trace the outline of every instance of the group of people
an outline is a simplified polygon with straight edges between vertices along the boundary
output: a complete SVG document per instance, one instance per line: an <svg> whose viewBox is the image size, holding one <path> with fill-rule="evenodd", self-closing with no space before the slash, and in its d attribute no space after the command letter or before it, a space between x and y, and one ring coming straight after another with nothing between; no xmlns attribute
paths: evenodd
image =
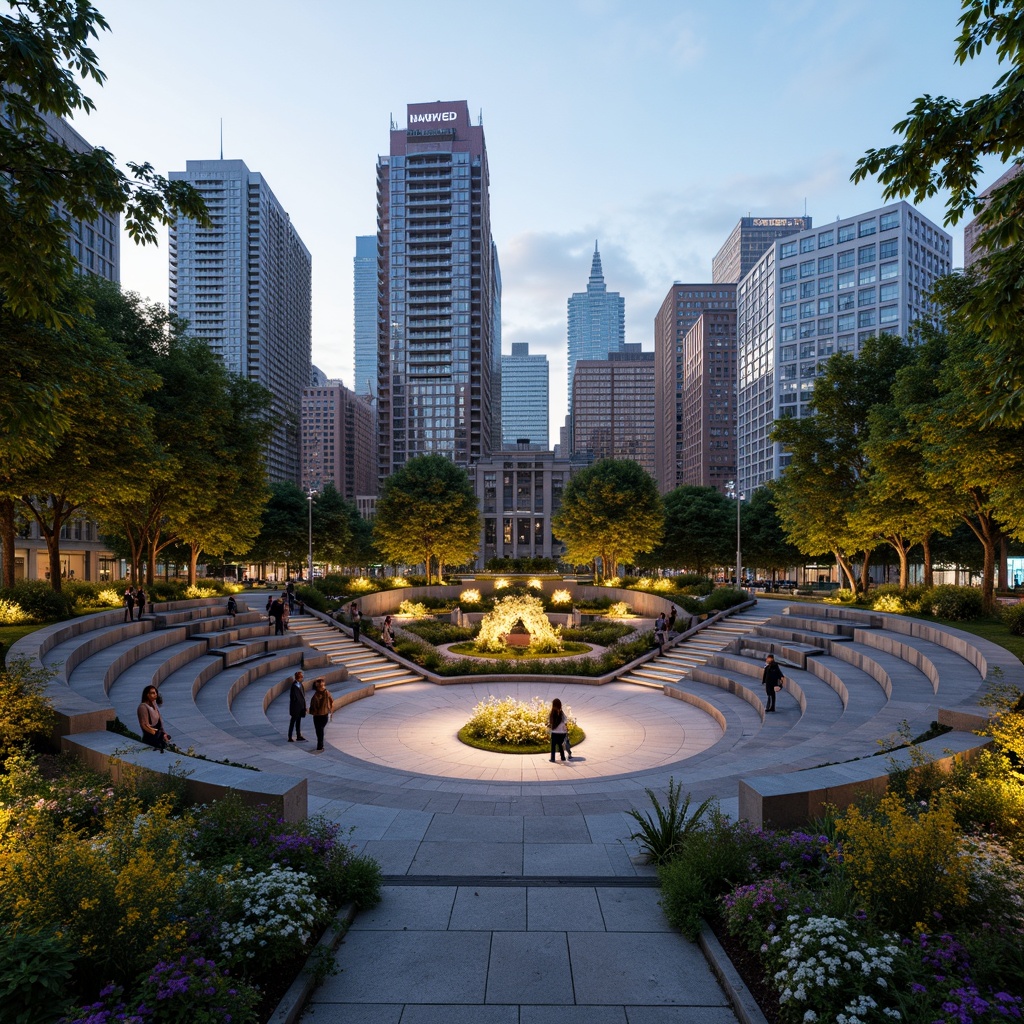
<svg viewBox="0 0 1024 1024"><path fill-rule="evenodd" d="M667 639L674 635L677 616L676 608L673 606L667 619L664 613L659 613L654 625L654 645L659 647L660 652L664 654L664 646Z"/></svg>
<svg viewBox="0 0 1024 1024"><path fill-rule="evenodd" d="M296 671L291 679L289 690L289 708L290 718L288 730L288 742L305 742L307 738L302 735L302 721L309 713L312 717L317 744L315 752L322 752L324 748L325 728L328 720L333 711L333 699L326 687L326 681L323 676L313 679L313 693L307 705L303 683L304 675L302 671Z"/></svg>
<svg viewBox="0 0 1024 1024"><path fill-rule="evenodd" d="M141 586L137 589L133 586L129 586L124 592L122 601L125 611L123 622L132 621L137 617L133 614L137 608L138 612L137 618L140 619L146 610L147 595Z"/></svg>

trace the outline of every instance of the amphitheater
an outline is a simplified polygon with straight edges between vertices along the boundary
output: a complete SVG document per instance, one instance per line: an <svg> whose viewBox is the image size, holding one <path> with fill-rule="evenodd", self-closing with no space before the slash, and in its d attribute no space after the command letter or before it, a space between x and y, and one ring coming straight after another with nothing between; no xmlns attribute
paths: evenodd
<svg viewBox="0 0 1024 1024"><path fill-rule="evenodd" d="M672 779L696 801L714 795L724 813L763 825L798 826L814 819L828 802L844 805L864 791L881 791L892 764L906 763L907 752L876 756L903 731L916 736L938 721L953 730L922 745L941 765L981 749L982 697L995 682L1024 687L1024 666L1004 649L966 633L922 620L763 597L699 623L619 673L600 679L498 675L456 681L434 677L316 613L294 616L285 636L269 636L266 618L240 598L237 616L226 616L222 598L158 605L140 621L125 623L120 609L46 627L16 642L9 655L53 670L49 691L59 715L60 743L93 766L117 774L126 763L157 772L178 771L196 799L207 800L229 790L274 806L288 820L319 812L349 828L354 846L382 863L389 899L345 939L345 983L329 981L317 995L322 1018L406 1022L403 1008L420 1007L407 1020L453 1020L430 1014L450 1006L523 1006L536 1002L494 955L496 941L513 942L512 959L524 969L537 950L527 920L531 892L567 885L559 929L591 898L601 911L590 923L611 943L589 976L581 964L597 954L592 933L573 961L570 924L565 926L567 970L573 998L553 1001L585 1008L590 1022L594 1005L620 1007L607 1020L734 1020L735 1005L702 982L684 992L663 988L687 945L656 923L656 872L640 858L629 808L650 808L649 791L663 799ZM551 763L546 756L499 755L465 747L455 737L476 703L490 694L563 699L587 733L570 763ZM287 742L288 678L301 667L307 688L323 674L336 701L323 754L314 753L310 724L306 743ZM202 756L161 754L106 728L115 717L134 730L140 694L151 683L162 693L164 721L176 747ZM413 979L422 957L448 943L451 969L381 995L376 982L384 962ZM487 908L470 928L490 932L492 954L459 983L461 964L479 953L457 925L460 899ZM774 714L765 714L760 677L766 652L773 651L787 677ZM650 620L671 605L660 597L615 592ZM703 1007L705 1016L675 1018L636 1008ZM522 894L521 929L506 911L513 893ZM388 596L363 598L365 612L382 615ZM636 968L662 979L636 992ZM423 906L443 923L423 926ZM493 1020L547 1020L518 1014ZM462 999L460 983L477 994Z"/></svg>

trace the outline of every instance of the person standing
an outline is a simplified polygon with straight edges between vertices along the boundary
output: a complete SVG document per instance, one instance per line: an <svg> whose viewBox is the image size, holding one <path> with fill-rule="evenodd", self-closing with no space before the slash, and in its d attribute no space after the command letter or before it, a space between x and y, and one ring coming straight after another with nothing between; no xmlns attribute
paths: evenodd
<svg viewBox="0 0 1024 1024"><path fill-rule="evenodd" d="M673 606L668 619L666 627L667 632L670 638L675 633L675 625L677 617L677 612L675 606Z"/></svg>
<svg viewBox="0 0 1024 1024"><path fill-rule="evenodd" d="M568 730L568 722L559 698L554 698L548 718L548 724L551 740L550 761L555 763L555 756L556 748L560 753L562 762L566 762L566 756L564 745Z"/></svg>
<svg viewBox="0 0 1024 1024"><path fill-rule="evenodd" d="M294 740L305 741L305 737L301 733L301 723L307 712L307 706L304 689L302 683L304 676L303 671L297 670L292 677L289 693L289 702L290 720L288 730L288 741L292 743L294 734Z"/></svg>
<svg viewBox="0 0 1024 1024"><path fill-rule="evenodd" d="M147 595L141 586L136 593L136 604L138 611L138 617L140 620L142 616L146 611Z"/></svg>
<svg viewBox="0 0 1024 1024"><path fill-rule="evenodd" d="M282 602L282 616L281 614L282 631L287 631L291 610L290 600L288 596L284 595L281 600Z"/></svg>
<svg viewBox="0 0 1024 1024"><path fill-rule="evenodd" d="M269 609L269 615L274 627L274 635L283 635L284 629L283 623L284 611L283 602L280 597L273 599Z"/></svg>
<svg viewBox="0 0 1024 1024"><path fill-rule="evenodd" d="M382 645L393 653L395 652L392 622L392 617L388 615L385 617L382 629Z"/></svg>
<svg viewBox="0 0 1024 1024"><path fill-rule="evenodd" d="M659 615L655 622L653 639L655 646L658 646L660 653L664 654L665 632L665 627L666 621L663 613Z"/></svg>
<svg viewBox="0 0 1024 1024"><path fill-rule="evenodd" d="M162 703L157 687L149 684L144 689L141 702L137 710L137 714L143 741L164 753L167 745L171 738L165 730L158 704Z"/></svg>
<svg viewBox="0 0 1024 1024"><path fill-rule="evenodd" d="M352 632L352 637L353 641L358 643L360 638L361 618L362 618L360 609L353 605L353 610L351 614Z"/></svg>
<svg viewBox="0 0 1024 1024"><path fill-rule="evenodd" d="M767 696L766 712L776 712L776 692L780 690L785 679L779 666L776 662L772 653L766 655L764 670L762 674L762 680Z"/></svg>
<svg viewBox="0 0 1024 1024"><path fill-rule="evenodd" d="M234 595L233 594L228 597L226 612L234 622L237 611L237 603Z"/></svg>
<svg viewBox="0 0 1024 1024"><path fill-rule="evenodd" d="M328 718L333 710L333 699L326 687L325 677L318 677L313 680L314 693L310 701L309 710L312 716L317 742L316 752L324 751L324 733Z"/></svg>
<svg viewBox="0 0 1024 1024"><path fill-rule="evenodd" d="M133 612L135 604L135 595L134 588L130 586L125 591L123 597L123 603L125 610L123 621L128 622L133 621Z"/></svg>

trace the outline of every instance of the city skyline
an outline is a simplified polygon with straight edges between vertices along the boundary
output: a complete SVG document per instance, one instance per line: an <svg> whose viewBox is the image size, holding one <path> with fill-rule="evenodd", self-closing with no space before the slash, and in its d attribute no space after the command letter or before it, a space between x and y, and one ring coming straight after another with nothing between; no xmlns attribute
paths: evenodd
<svg viewBox="0 0 1024 1024"><path fill-rule="evenodd" d="M124 0L100 0L112 29L94 43L108 83L86 87L98 110L73 122L78 131L119 158L150 160L159 174L220 152L220 117L224 117L224 157L241 159L265 173L313 255L313 362L353 387L352 239L375 229L373 162L392 118L417 99L468 97L475 122L482 110L490 154L494 235L502 268L504 345L522 340L552 364L550 431L554 437L565 416L565 297L577 289L595 238L600 238L605 277L629 302L626 341L652 349L654 315L673 281L711 281L711 259L741 216L807 212L817 225L882 205L877 182L850 185L849 176L863 151L890 142L890 128L923 92L967 98L989 90L999 71L991 53L960 68L953 60L958 0L887 5L875 0L842 10L830 6L738 3L745 32L733 35L738 16L693 3L650 2L641 9L608 0L569 3L556 9L528 1L502 22L461 2L442 2L426 20L411 3L396 2L387 43L388 75L379 76L374 12L354 5L294 5L285 23L269 4L128 3ZM167 241L158 248L121 247L123 285L155 301L167 301ZM458 24L460 60L439 64L432 57ZM918 207L936 222L942 222L942 195ZM954 265L962 265L962 224L954 228ZM991 185L1002 169L987 162L979 186ZM273 63L292 70L286 77L260 71Z"/></svg>

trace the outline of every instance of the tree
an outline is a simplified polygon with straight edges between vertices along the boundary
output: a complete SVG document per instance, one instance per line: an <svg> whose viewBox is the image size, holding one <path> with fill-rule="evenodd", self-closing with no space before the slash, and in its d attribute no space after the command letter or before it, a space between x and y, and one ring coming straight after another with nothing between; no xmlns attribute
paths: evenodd
<svg viewBox="0 0 1024 1024"><path fill-rule="evenodd" d="M567 560L579 563L600 559L604 577L616 577L619 563L632 560L639 553L653 551L661 540L664 529L664 509L655 481L639 464L631 460L606 459L597 462L576 474L564 490L561 508L552 520L553 532L565 543Z"/></svg>
<svg viewBox="0 0 1024 1024"><path fill-rule="evenodd" d="M439 454L414 457L386 481L377 502L373 531L377 545L386 559L398 563L414 564L423 563L428 580L432 577L432 561L437 560L439 578L443 578L444 564L469 561L476 556L480 534L480 518L477 501L469 478L465 471Z"/></svg>
<svg viewBox="0 0 1024 1024"><path fill-rule="evenodd" d="M706 574L712 566L727 564L735 549L735 505L713 487L679 486L664 497L664 538L655 553L661 566L686 567L697 573Z"/></svg>
<svg viewBox="0 0 1024 1024"><path fill-rule="evenodd" d="M1006 162L1024 157L1024 5L1018 0L962 0L963 11L954 55L961 65L992 45L1000 62L1010 65L988 94L964 102L942 96L922 95L893 130L904 139L902 143L868 151L858 162L852 178L855 183L875 174L883 185L886 200L910 196L917 203L948 189L945 223L952 226L968 213L977 214L983 229L978 243L988 253L980 262L981 275L962 308L963 317L988 340L975 369L985 377L985 386L977 398L984 423L1021 424L1024 418L1024 175L1017 175L981 200L977 185L982 156L996 156Z"/></svg>
<svg viewBox="0 0 1024 1024"><path fill-rule="evenodd" d="M345 501L332 482L328 482L315 497L312 510L314 555L320 560L339 565L348 564L354 548L355 530L354 518L359 518L354 505Z"/></svg>
<svg viewBox="0 0 1024 1024"><path fill-rule="evenodd" d="M171 223L178 213L208 224L206 209L199 193L186 183L168 181L145 163L129 163L130 177L117 168L113 155L100 147L86 153L75 152L52 138L46 117L64 118L96 106L82 88L89 80L101 86L105 77L89 44L99 30L108 30L106 19L86 0L8 0L9 13L0 14L0 173L11 186L0 188L0 299L16 317L42 322L53 329L69 322L59 300L62 288L74 272L74 260L68 247L69 218L90 222L101 213L123 214L129 235L140 244L156 241L158 225Z"/></svg>
<svg viewBox="0 0 1024 1024"><path fill-rule="evenodd" d="M774 577L776 572L787 569L803 560L800 550L787 540L778 511L777 484L773 481L756 489L742 510L741 519L742 552L746 563L761 570L770 571Z"/></svg>
<svg viewBox="0 0 1024 1024"><path fill-rule="evenodd" d="M261 513L260 531L249 554L258 562L283 561L287 566L301 562L308 543L308 496L294 484L289 482L278 482L270 485L270 495Z"/></svg>

